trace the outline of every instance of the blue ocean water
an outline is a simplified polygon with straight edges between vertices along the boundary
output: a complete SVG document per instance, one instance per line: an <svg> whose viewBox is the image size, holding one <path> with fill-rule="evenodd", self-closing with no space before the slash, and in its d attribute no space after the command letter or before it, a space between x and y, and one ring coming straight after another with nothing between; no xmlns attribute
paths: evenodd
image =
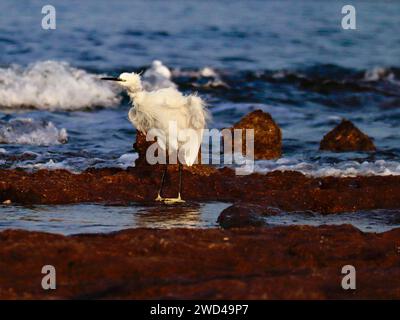
<svg viewBox="0 0 400 320"><path fill-rule="evenodd" d="M347 1L314 1L310 0L256 1L227 0L213 1L183 1L179 0L165 1L134 1L124 0L111 3L106 0L69 1L51 0L57 12L57 31L42 30L41 25L41 10L46 1L17 2L10 0L3 0L0 4L1 48L2 52L1 63L5 65L13 63L25 64L47 59L68 61L75 66L102 72L136 68L148 65L151 60L159 59L171 67L198 68L208 65L217 68L239 70L253 70L278 69L328 64L357 69L366 69L378 66L398 66L400 54L398 28L400 5L397 1L351 1L357 11L357 31L351 31L341 29L341 8Z"/></svg>
<svg viewBox="0 0 400 320"><path fill-rule="evenodd" d="M356 8L357 30L343 30L341 26L341 9L346 1L313 1L309 0L255 1L230 0L212 1L114 1L50 1L56 10L56 30L44 30L41 26L43 1L23 1L1 0L0 5L0 169L20 167L29 170L43 168L65 168L78 172L89 167L131 166L136 156L132 147L135 137L135 130L126 118L130 106L127 97L117 89L97 79L102 75L117 75L123 71L145 71L154 59L161 60L173 73L172 81L184 92L198 91L207 102L213 117L212 127L225 128L252 110L261 109L270 113L282 129L284 152L282 160L256 162L256 170L263 172L292 169L313 175L400 174L399 148L400 102L400 1L351 1ZM374 153L351 153L337 154L318 151L319 140L343 118L351 120L363 131L374 138L378 151ZM30 129L20 123L21 118L30 120ZM213 76L204 75L204 67L212 68Z"/></svg>
<svg viewBox="0 0 400 320"><path fill-rule="evenodd" d="M207 101L214 118L213 127L221 128L230 125L252 110L260 108L271 113L283 130L284 146L284 164L259 163L263 170L289 167L302 168L306 166L312 172L326 167L341 172L353 160L361 164L366 162L368 170L382 174L388 166L390 172L398 173L400 105L400 40L399 27L400 3L395 1L354 1L357 14L357 30L342 30L341 23L343 1L138 1L53 1L56 12L56 30L43 30L41 25L43 1L21 2L2 0L0 4L0 116L4 126L14 118L30 118L36 121L51 121L57 129L65 128L68 134L68 144L46 143L22 139L24 146L17 140L0 134L0 167L65 167L78 170L91 166L118 165L122 155L132 152L134 131L126 116L129 106L128 100L122 95L93 80L99 74L116 75L123 71L144 70L157 58L174 71L173 81L184 91L198 91ZM318 152L318 144L324 134L334 127L343 117L348 118L375 139L379 152L372 154L353 154L337 155ZM203 85L208 81L192 75L205 67L211 67L227 86L215 88ZM378 164L376 160L393 161ZM48 59L54 63L46 65Z"/></svg>

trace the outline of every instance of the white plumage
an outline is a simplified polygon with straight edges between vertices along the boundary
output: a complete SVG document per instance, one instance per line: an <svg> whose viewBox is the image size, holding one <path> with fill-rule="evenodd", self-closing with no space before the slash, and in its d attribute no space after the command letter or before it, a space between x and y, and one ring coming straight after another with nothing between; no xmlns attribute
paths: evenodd
<svg viewBox="0 0 400 320"><path fill-rule="evenodd" d="M206 126L209 115L201 98L196 95L189 95L185 96L174 87L160 89L152 91L145 91L139 74L133 73L123 73L117 78L102 78L106 80L115 80L125 88L133 103L133 107L129 111L128 118L139 131L146 134L151 130L157 131L157 145L167 153L176 152L178 156L177 160L182 164L190 166L194 164L197 158L202 140L203 132ZM162 177L160 189L156 200L172 203L179 202L184 202L181 198L181 184L182 176L181 165L179 165L179 190L177 198L162 198L161 195L164 183L166 171L166 166ZM171 123L174 129L175 130L171 130Z"/></svg>
<svg viewBox="0 0 400 320"><path fill-rule="evenodd" d="M139 75L134 73L122 73L119 78L123 81L119 83L126 88L129 96L132 99L133 105L128 114L129 119L138 130L145 134L152 129L158 130L164 135L165 139L159 136L157 141L160 147L166 151L168 147L174 151L179 152L183 154L182 164L190 166L196 161L203 134L203 130L206 126L209 116L202 99L195 95L191 95L185 96L175 88L165 88L153 91L147 91L143 90L141 80ZM169 130L171 125L176 125L176 132ZM194 132L196 137L191 136ZM177 141L177 145L173 142Z"/></svg>

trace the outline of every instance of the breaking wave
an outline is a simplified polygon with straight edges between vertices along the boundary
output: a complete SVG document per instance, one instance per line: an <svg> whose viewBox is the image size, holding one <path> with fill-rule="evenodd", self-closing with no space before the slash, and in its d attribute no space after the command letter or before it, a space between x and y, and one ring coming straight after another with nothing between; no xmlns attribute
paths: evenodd
<svg viewBox="0 0 400 320"><path fill-rule="evenodd" d="M138 153L126 153L128 154L123 154L122 156L118 158L117 162L117 166L123 169L127 169L129 167L133 167L135 166L135 162L138 158L139 157Z"/></svg>
<svg viewBox="0 0 400 320"><path fill-rule="evenodd" d="M21 154L17 155L7 152L7 150L0 148L0 167L10 169L23 169L29 172L40 170L66 170L72 173L79 173L90 168L95 168L99 169L104 168L116 168L125 169L135 166L135 161L138 157L138 154L134 152L130 153L125 153L118 157L113 156L109 157L105 156L93 158L93 157L78 156L66 158L53 153L45 152L41 154L33 152L26 151Z"/></svg>
<svg viewBox="0 0 400 320"><path fill-rule="evenodd" d="M228 165L232 168L240 167L249 174L254 173L267 174L274 171L281 171L279 172L292 171L299 172L309 177L319 178L326 177L338 177L342 178L347 177L370 176L396 176L400 175L400 162L387 160L365 161L361 162L349 160L336 163L324 163L308 161L303 161L293 158L286 157L276 160L255 160L254 167L250 166L244 167L238 164ZM0 166L13 169L18 168L33 171L44 169L51 170L63 169L75 173L79 173L89 168L115 168L126 169L129 167L135 167L135 160L139 157L136 152L123 154L119 157L111 159L94 158L85 158L53 159L50 154L43 156L35 153L27 152L19 156L20 159L16 159L7 160L7 151L0 148ZM226 165L220 165L221 168Z"/></svg>
<svg viewBox="0 0 400 320"><path fill-rule="evenodd" d="M142 77L142 83L145 90L150 91L156 90L164 88L177 88L176 84L171 80L172 76L170 69L166 66L159 60L154 60L151 65L144 73Z"/></svg>
<svg viewBox="0 0 400 320"><path fill-rule="evenodd" d="M375 67L373 68L365 71L364 76L364 80L367 81L383 81L381 80L387 81L396 82L396 77L393 70L390 68L379 67Z"/></svg>
<svg viewBox="0 0 400 320"><path fill-rule="evenodd" d="M7 68L0 68L0 107L10 109L30 108L42 110L56 111L57 110L78 110L99 107L111 107L119 104L120 98L118 94L121 90L117 86L104 81L99 80L99 76L71 66L67 62L45 61L32 64L25 68L17 65L13 65Z"/></svg>
<svg viewBox="0 0 400 320"><path fill-rule="evenodd" d="M57 129L52 122L38 120L34 120L30 118L20 118L7 121L0 120L0 144L16 144L39 145L45 145L45 146L57 144L65 144L68 140L68 135L66 129Z"/></svg>
<svg viewBox="0 0 400 320"><path fill-rule="evenodd" d="M221 88L225 89L229 89L231 87L227 83L223 81L221 74L212 68L207 66L200 69L194 70L187 70L175 69L172 73L174 77L180 84L192 86L193 88L206 89Z"/></svg>
<svg viewBox="0 0 400 320"><path fill-rule="evenodd" d="M366 161L362 162L354 161L345 161L337 163L327 164L329 163L322 164L318 162L306 162L294 159L295 158L284 158L277 160L262 160L256 161L254 171L261 173L266 173L274 171L296 171L312 177L324 177L328 176L341 177L370 176L375 175L381 176L400 175L400 162L386 160Z"/></svg>

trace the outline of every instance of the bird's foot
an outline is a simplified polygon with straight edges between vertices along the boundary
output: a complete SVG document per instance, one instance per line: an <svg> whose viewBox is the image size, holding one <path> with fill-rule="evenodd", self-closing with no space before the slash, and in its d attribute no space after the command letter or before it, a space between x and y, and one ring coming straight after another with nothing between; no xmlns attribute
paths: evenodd
<svg viewBox="0 0 400 320"><path fill-rule="evenodd" d="M186 202L182 199L180 194L179 193L177 198L164 198L163 201L167 204L184 203Z"/></svg>
<svg viewBox="0 0 400 320"><path fill-rule="evenodd" d="M159 193L157 197L155 200L156 201L163 201L166 199L162 197L161 197Z"/></svg>

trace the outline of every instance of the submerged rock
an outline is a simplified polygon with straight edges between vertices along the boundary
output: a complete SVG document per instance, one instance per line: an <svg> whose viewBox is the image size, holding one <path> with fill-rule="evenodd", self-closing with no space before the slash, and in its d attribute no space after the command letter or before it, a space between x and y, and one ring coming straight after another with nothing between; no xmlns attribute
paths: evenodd
<svg viewBox="0 0 400 320"><path fill-rule="evenodd" d="M263 217L269 215L273 215L277 214L281 212L279 209L256 204L246 203L239 203L231 206L222 211L217 220L221 227L226 228L247 227L252 226L254 227L263 226L267 225Z"/></svg>
<svg viewBox="0 0 400 320"><path fill-rule="evenodd" d="M337 152L364 151L375 151L376 148L371 138L358 129L352 122L345 119L343 119L342 122L331 131L324 136L320 144L320 150L325 150Z"/></svg>
<svg viewBox="0 0 400 320"><path fill-rule="evenodd" d="M254 129L254 159L275 159L280 157L282 153L282 137L281 130L269 113L266 113L261 110L257 110L248 114L232 127L231 129ZM246 154L245 132L244 131L242 137L243 141L242 148L242 153Z"/></svg>

